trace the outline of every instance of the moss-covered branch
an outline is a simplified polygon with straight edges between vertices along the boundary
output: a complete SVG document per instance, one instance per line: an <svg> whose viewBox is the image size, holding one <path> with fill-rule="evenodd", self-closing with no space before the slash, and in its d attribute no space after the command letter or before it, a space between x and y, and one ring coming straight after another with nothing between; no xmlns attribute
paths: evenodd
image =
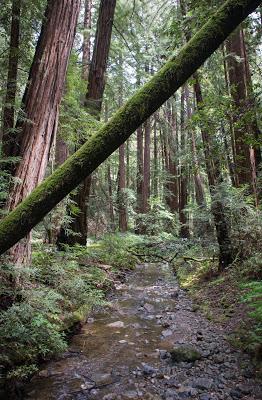
<svg viewBox="0 0 262 400"><path fill-rule="evenodd" d="M109 156L151 115L190 77L219 46L234 29L253 11L261 4L261 0L228 0L208 21L194 37L184 46L176 57L172 57L148 83L143 86L115 115L72 156L57 170L31 193L18 207L2 220L0 227L0 255L22 238L56 205L86 177L91 173Z"/></svg>

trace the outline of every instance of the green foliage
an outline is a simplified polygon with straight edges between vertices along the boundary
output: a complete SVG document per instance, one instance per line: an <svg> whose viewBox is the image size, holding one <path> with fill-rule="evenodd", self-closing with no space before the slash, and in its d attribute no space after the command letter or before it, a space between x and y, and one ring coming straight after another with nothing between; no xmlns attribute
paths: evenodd
<svg viewBox="0 0 262 400"><path fill-rule="evenodd" d="M58 252L53 249L37 244L33 255L32 266L28 268L19 268L9 264L3 264L1 271L0 297L3 308L0 312L0 363L7 368L9 378L16 378L23 379L34 371L39 360L48 358L65 350L67 345L64 330L80 320L84 319L93 306L105 304L104 292L112 286L113 277L123 269L132 268L137 260L128 252L129 247L142 240L132 235L122 235L106 235L104 239L92 243L85 248L77 246L69 251ZM20 280L14 291L13 282L18 280Z"/></svg>
<svg viewBox="0 0 262 400"><path fill-rule="evenodd" d="M249 339L249 346L251 349L255 349L256 353L256 357L262 361L262 281L254 281L249 283L241 286L245 289L248 289L248 292L243 296L242 300L247 303L248 303L252 310L249 314L255 321L255 325L253 330L251 331Z"/></svg>
<svg viewBox="0 0 262 400"><path fill-rule="evenodd" d="M142 232L144 232L149 235L157 235L163 232L170 233L176 236L179 232L179 227L180 227L177 214L173 213L169 211L164 203L158 198L150 198L150 210L145 214L137 214L137 224L140 228Z"/></svg>

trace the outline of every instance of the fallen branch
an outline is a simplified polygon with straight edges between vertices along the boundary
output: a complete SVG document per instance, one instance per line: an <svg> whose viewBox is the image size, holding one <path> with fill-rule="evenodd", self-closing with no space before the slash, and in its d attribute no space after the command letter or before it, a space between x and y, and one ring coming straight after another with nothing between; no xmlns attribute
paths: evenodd
<svg viewBox="0 0 262 400"><path fill-rule="evenodd" d="M190 261L188 260L192 261L199 262L212 261L218 260L218 258L216 257L211 257L198 259L198 258L183 256L182 259L183 257L184 261Z"/></svg>

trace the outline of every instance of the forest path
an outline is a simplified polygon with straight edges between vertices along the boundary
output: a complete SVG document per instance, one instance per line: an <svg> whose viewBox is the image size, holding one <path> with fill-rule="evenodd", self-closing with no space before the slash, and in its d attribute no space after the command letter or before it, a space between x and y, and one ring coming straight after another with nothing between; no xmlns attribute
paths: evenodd
<svg viewBox="0 0 262 400"><path fill-rule="evenodd" d="M137 266L136 270L129 276L125 284L116 285L116 292L110 297L111 305L104 310L93 314L81 331L73 339L69 351L57 360L47 363L37 376L25 388L25 399L36 400L124 400L147 399L158 400L197 399L201 400L236 399L257 400L262 398L258 383L253 380L249 357L234 349L228 344L221 329L196 312L186 292L180 289L167 264L147 264ZM176 362L178 357L184 359L188 358L187 362ZM171 352L174 347L180 351ZM197 357L196 361L189 360Z"/></svg>

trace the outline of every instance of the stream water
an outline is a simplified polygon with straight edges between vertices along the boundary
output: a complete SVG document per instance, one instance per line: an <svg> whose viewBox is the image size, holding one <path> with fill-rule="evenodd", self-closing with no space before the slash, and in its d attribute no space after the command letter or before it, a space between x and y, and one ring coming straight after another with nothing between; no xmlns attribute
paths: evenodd
<svg viewBox="0 0 262 400"><path fill-rule="evenodd" d="M25 388L25 400L70 400L97 399L101 400L150 399L191 399L210 400L242 398L255 400L260 399L261 394L259 384L253 380L248 357L230 348L221 332L202 317L193 311L191 302L184 291L179 289L173 274L165 264L148 264L137 266L136 270L128 277L125 284L116 284L116 290L110 299L110 306L93 314L77 335L73 338L69 350L58 359L47 363ZM171 363L168 352L176 345L184 344L195 345L202 354L202 358L194 363L186 362L175 365Z"/></svg>

